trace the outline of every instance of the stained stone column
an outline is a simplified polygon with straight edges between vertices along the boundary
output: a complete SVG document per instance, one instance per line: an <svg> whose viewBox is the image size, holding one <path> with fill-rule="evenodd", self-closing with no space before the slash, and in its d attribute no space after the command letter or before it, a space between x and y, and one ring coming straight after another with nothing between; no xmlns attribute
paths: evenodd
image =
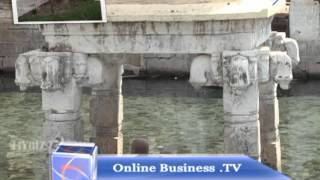
<svg viewBox="0 0 320 180"><path fill-rule="evenodd" d="M78 141L82 141L83 134L82 129L82 123L80 119L81 84L86 74L86 67L87 55L78 53L58 52L46 52L33 51L20 55L16 62L16 78L15 82L19 85L22 90L24 90L31 86L40 86L42 90L42 109L45 113L45 119L43 127L43 140L47 141L47 142L55 140Z"/></svg>
<svg viewBox="0 0 320 180"><path fill-rule="evenodd" d="M62 141L76 141L83 142L83 123L80 116L81 88L77 85L74 79L69 83L65 84L64 88L60 90L54 91L48 91L44 89L42 91L42 106L45 113L45 120L43 124L42 133L42 139L48 143L48 156L45 162L39 162L42 163L47 164L48 170L49 168L48 175L50 177L42 177L42 179L51 179L51 152L55 149L57 144Z"/></svg>
<svg viewBox="0 0 320 180"><path fill-rule="evenodd" d="M43 126L43 140L47 143L48 152L44 153L44 158L39 158L37 164L46 164L50 169L50 153L60 141L83 141L83 124L80 117L81 91L83 87L90 87L94 89L93 92L94 96L93 101L93 116L97 121L97 126L96 130L100 144L104 143L113 148L115 147L110 143L118 142L118 140L112 141L110 136L102 136L106 134L110 134L107 130L112 129L115 125L117 133L121 127L115 121L110 121L115 119L120 121L122 118L116 116L121 109L120 101L122 102L120 89L121 85L121 66L117 65L104 65L101 60L91 55L79 53L63 52L43 52L35 50L20 55L16 62L16 76L15 83L19 86L21 90L25 90L29 87L40 86L42 90L42 108L45 113L45 120ZM44 176L40 175L39 179L47 179L51 176L45 173ZM115 138L120 136L111 136ZM105 150L103 146L100 147Z"/></svg>
<svg viewBox="0 0 320 180"><path fill-rule="evenodd" d="M121 91L122 81L122 74L123 70L121 64L106 63L104 66L104 76L105 82L100 86L94 87L92 91L92 97L90 107L90 116L91 122L94 127L94 131L95 141L99 148L99 153L108 154L121 154L123 147L122 127L123 111L123 99Z"/></svg>
<svg viewBox="0 0 320 180"><path fill-rule="evenodd" d="M260 160L260 129L258 111L259 113L259 99L258 80L257 63L259 50L254 50L252 51L227 51L223 52L223 93L224 117L225 121L224 130L224 137L225 153L238 154L246 154Z"/></svg>
<svg viewBox="0 0 320 180"><path fill-rule="evenodd" d="M66 84L64 88L60 90L56 91L50 91L42 90L42 106L45 113L45 120L43 124L42 131L42 140L48 144L48 156L46 162L39 162L47 164L49 171L49 178L45 179L51 179L51 152L55 149L57 144L62 141L76 141L83 142L83 123L80 116L81 89L76 83L74 79L70 83Z"/></svg>
<svg viewBox="0 0 320 180"><path fill-rule="evenodd" d="M42 105L45 112L45 121L43 127L43 135L45 140L50 141L58 139L58 140L71 141L82 141L83 139L82 122L80 116L81 89L76 83L74 79L70 83L66 84L62 90L56 91L50 91L42 90Z"/></svg>
<svg viewBox="0 0 320 180"><path fill-rule="evenodd" d="M261 158L263 163L277 170L281 171L281 152L279 132L278 128L279 126L279 111L277 95L276 93L277 89L277 84L272 80L266 83L260 83L259 87L260 91L260 113L261 135Z"/></svg>
<svg viewBox="0 0 320 180"><path fill-rule="evenodd" d="M48 141L52 140L77 141L83 141L83 131L82 122L80 118L81 90L81 84L86 74L87 55L78 53L74 53L64 57L60 55L48 56L40 61L42 70L41 73L42 81L41 85L42 91L42 108L45 112L45 120L43 130L44 139Z"/></svg>
<svg viewBox="0 0 320 180"><path fill-rule="evenodd" d="M277 170L281 171L281 152L279 132L279 108L277 96L277 88L279 83L281 88L285 89L289 89L289 84L293 77L292 72L293 66L298 65L300 61L299 52L299 48L296 40L290 38L286 38L286 34L279 32L272 32L272 33L269 39L266 43L272 51L270 53L270 59L268 64L264 63L259 63L260 70L268 70L268 73L264 72L263 74L268 76L267 80L260 81L259 85L260 95L260 113L261 135L261 155L263 163Z"/></svg>
<svg viewBox="0 0 320 180"><path fill-rule="evenodd" d="M98 57L95 55L89 55L80 53L62 52L42 52L37 50L25 53L20 55L16 62L16 84L19 85L21 90L25 90L29 87L36 86L40 86L42 90L42 108L45 113L45 120L43 126L43 140L49 143L48 151L49 149L49 156L51 151L60 141L83 141L83 125L80 117L81 91L82 87L88 87L92 88L91 112L91 120L94 127L94 134L101 153L122 153L122 106L121 84L122 80L121 76L123 71L121 64L106 63L107 59ZM48 155L46 161L50 159ZM50 178L50 175L45 176ZM48 166L51 164L47 162Z"/></svg>
<svg viewBox="0 0 320 180"><path fill-rule="evenodd" d="M260 95L260 111L261 133L261 141L262 145L261 149L262 155L262 160L264 164L268 165L273 168L281 171L281 152L279 132L279 108L277 96L277 91L278 83L282 89L288 89L290 81L293 79L292 74L292 67L294 60L286 52L276 51L271 51L270 54L270 77L269 81L259 83Z"/></svg>
<svg viewBox="0 0 320 180"><path fill-rule="evenodd" d="M34 86L40 86L42 90L42 109L45 114L45 118L42 131L42 141L45 143L46 151L38 154L39 158L33 163L39 166L47 166L49 171L48 171L43 174L37 174L36 176L41 179L50 179L50 168L51 170L50 156L52 151L60 141L83 141L83 124L80 117L81 88L83 83L86 83L87 75L87 55L78 53L60 52L48 52L32 51L21 55L20 55L16 62L16 84L20 86L21 90L25 90L29 87Z"/></svg>

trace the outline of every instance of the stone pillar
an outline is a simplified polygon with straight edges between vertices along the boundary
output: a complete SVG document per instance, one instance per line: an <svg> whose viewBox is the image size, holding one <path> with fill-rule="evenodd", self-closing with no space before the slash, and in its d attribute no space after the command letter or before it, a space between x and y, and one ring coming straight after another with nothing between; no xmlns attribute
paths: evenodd
<svg viewBox="0 0 320 180"><path fill-rule="evenodd" d="M80 117L81 88L77 85L74 79L69 83L65 84L63 89L56 91L48 91L44 89L42 91L42 107L45 112L45 120L43 124L42 131L42 137L43 141L48 143L49 160L45 162L49 168L49 177L51 177L51 153L56 147L57 143L64 141L76 141L83 142L83 123Z"/></svg>
<svg viewBox="0 0 320 180"><path fill-rule="evenodd" d="M83 131L82 122L80 118L81 92L81 83L85 74L87 55L78 53L75 53L66 57L55 55L57 56L48 56L41 60L40 62L42 70L41 74L42 80L41 79L42 97L42 108L45 112L45 120L43 130L44 139L48 141L57 139L68 141L83 141Z"/></svg>
<svg viewBox="0 0 320 180"><path fill-rule="evenodd" d="M276 93L277 89L277 84L272 80L266 83L259 83L260 95L260 114L261 136L261 158L263 163L277 170L281 171L281 152L279 132L278 128L279 126L279 111L277 95Z"/></svg>
<svg viewBox="0 0 320 180"><path fill-rule="evenodd" d="M253 50L251 51L227 51L223 52L223 93L224 117L225 121L224 130L224 135L225 153L238 154L245 154L260 160L260 128L258 111L259 113L259 97L258 82L257 61L259 57L259 50Z"/></svg>
<svg viewBox="0 0 320 180"><path fill-rule="evenodd" d="M289 89L289 84L292 79L292 65L295 60L288 56L287 52L275 51L270 51L270 79L266 82L260 82L259 86L260 92L260 112L261 134L261 153L263 163L281 172L281 150L279 132L279 108L277 96L277 88L279 83L281 88L285 89Z"/></svg>
<svg viewBox="0 0 320 180"><path fill-rule="evenodd" d="M42 90L42 105L45 112L45 121L43 125L43 132L44 140L49 141L55 140L76 141L83 141L83 130L82 122L80 116L81 89L76 83L74 79L70 83L66 84L63 90L55 91L50 91Z"/></svg>
<svg viewBox="0 0 320 180"><path fill-rule="evenodd" d="M292 79L292 67L299 64L300 61L298 43L294 40L286 37L285 33L273 32L266 44L271 47L270 60L266 61L260 61L259 64L260 81L259 79L260 101L260 110L261 140L261 155L263 163L281 172L281 152L279 132L279 108L277 96L277 88L279 83L281 88L285 89L289 89L289 84Z"/></svg>
<svg viewBox="0 0 320 180"><path fill-rule="evenodd" d="M45 118L42 131L42 139L46 144L47 151L40 154L39 155L39 161L34 164L45 165L51 169L50 156L52 151L60 141L83 141L83 124L80 117L81 87L87 76L86 71L87 65L87 55L77 53L49 52L31 51L31 52L20 55L16 62L16 84L20 86L21 90L25 90L31 86L40 86L42 90L42 109L45 113ZM41 179L50 179L50 170L48 172L37 176L41 176ZM45 156L45 158L40 158L40 157Z"/></svg>
<svg viewBox="0 0 320 180"><path fill-rule="evenodd" d="M123 116L123 100L121 88L122 86L122 78L123 68L121 64L105 63L104 66L104 82L102 85L94 87L92 90L92 97L90 107L90 116L91 122L94 127L94 131L95 141L99 148L99 153L108 154L121 154L123 147L122 122Z"/></svg>
<svg viewBox="0 0 320 180"><path fill-rule="evenodd" d="M215 53L217 54L206 55L202 55L196 56L193 60L191 64L190 71L190 77L189 82L195 89L205 86L222 86L223 84L222 69L221 54L219 53Z"/></svg>
<svg viewBox="0 0 320 180"><path fill-rule="evenodd" d="M31 51L31 52L20 55L16 62L16 82L20 87L23 90L31 86L40 86L42 90L42 108L45 113L45 121L43 127L43 139L48 142L53 140L82 141L82 123L80 119L81 84L83 75L85 74L82 67L86 67L85 63L88 57L84 54L70 53L40 52L36 51Z"/></svg>
<svg viewBox="0 0 320 180"><path fill-rule="evenodd" d="M99 147L104 152L114 153L122 151L122 136L121 132L122 110L121 82L122 66L118 64L105 64L99 59L94 56L80 53L62 52L43 52L35 50L20 55L16 62L16 77L15 81L21 90L25 90L29 87L36 86L40 86L42 90L42 108L45 113L45 120L43 126L43 140L47 142L48 148L48 152L44 153L45 158L38 160L42 167L45 163L50 169L50 153L60 141L83 141L83 125L80 117L81 91L82 87L91 87L93 91L92 109L91 118L94 119L95 130ZM39 179L48 179L51 175L45 174Z"/></svg>

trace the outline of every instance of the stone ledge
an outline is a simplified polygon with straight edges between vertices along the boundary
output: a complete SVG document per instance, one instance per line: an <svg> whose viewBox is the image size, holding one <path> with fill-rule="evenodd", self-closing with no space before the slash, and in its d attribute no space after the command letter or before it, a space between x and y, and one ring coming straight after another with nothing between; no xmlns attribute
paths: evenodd
<svg viewBox="0 0 320 180"><path fill-rule="evenodd" d="M283 9L285 5L285 0L278 0L273 6L271 1L267 0L261 1L237 0L207 0L209 1L193 0L189 3L182 1L186 3L173 3L179 1L174 1L170 3L164 0L159 0L152 2L144 0L123 0L117 4L115 0L111 0L111 2L107 2L107 20L113 22L125 22L148 21L197 21L242 19L265 18L272 16Z"/></svg>

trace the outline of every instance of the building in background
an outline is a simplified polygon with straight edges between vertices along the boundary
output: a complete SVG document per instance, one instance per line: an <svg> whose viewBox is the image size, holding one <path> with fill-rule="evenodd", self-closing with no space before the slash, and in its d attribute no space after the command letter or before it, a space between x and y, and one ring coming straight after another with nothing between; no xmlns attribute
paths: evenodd
<svg viewBox="0 0 320 180"><path fill-rule="evenodd" d="M297 40L299 44L300 53L301 61L297 69L295 74L301 77L312 78L320 78L320 7L319 0L291 0L290 5L289 21L290 37Z"/></svg>

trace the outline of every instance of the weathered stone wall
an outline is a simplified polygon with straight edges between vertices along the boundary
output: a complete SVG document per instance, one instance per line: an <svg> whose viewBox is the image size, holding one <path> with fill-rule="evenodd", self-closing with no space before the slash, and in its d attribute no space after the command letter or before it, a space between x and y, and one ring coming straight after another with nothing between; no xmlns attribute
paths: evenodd
<svg viewBox="0 0 320 180"><path fill-rule="evenodd" d="M190 68L194 55L187 55L183 54L171 55L157 54L153 54L155 55L144 55L142 62L140 66L142 71L147 73L148 74L158 74L177 75L189 75Z"/></svg>
<svg viewBox="0 0 320 180"><path fill-rule="evenodd" d="M320 8L319 1L311 0L291 0L290 11L290 18L289 22L290 26L290 36L298 41L300 50L301 62L298 67L295 71L296 76L314 78L320 78Z"/></svg>
<svg viewBox="0 0 320 180"><path fill-rule="evenodd" d="M14 64L18 54L26 52L30 50L37 49L41 47L44 41L42 36L38 30L37 26L31 25L14 25L13 22L12 15L11 0L1 0L0 3L0 70L14 70Z"/></svg>

